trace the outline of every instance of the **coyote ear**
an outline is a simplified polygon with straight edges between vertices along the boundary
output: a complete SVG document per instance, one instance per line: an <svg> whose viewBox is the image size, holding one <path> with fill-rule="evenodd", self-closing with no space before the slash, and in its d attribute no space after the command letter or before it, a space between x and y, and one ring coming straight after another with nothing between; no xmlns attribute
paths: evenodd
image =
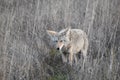
<svg viewBox="0 0 120 80"><path fill-rule="evenodd" d="M57 32L55 31L47 30L48 35L51 37L52 37L56 36Z"/></svg>
<svg viewBox="0 0 120 80"><path fill-rule="evenodd" d="M67 36L68 35L69 35L71 29L70 28L66 28L65 32Z"/></svg>

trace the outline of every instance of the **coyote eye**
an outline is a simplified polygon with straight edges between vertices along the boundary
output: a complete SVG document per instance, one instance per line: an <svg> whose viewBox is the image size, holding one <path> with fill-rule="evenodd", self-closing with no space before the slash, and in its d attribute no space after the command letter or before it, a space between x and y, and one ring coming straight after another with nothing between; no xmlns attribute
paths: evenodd
<svg viewBox="0 0 120 80"><path fill-rule="evenodd" d="M55 42L58 42L56 39Z"/></svg>
<svg viewBox="0 0 120 80"><path fill-rule="evenodd" d="M60 42L63 42L63 40L60 40Z"/></svg>

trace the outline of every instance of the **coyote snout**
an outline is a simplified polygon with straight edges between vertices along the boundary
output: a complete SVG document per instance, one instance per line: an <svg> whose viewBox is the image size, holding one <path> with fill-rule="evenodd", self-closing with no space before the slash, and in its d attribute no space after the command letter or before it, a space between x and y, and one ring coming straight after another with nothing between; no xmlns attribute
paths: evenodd
<svg viewBox="0 0 120 80"><path fill-rule="evenodd" d="M56 44L56 48L57 50L61 50L64 45L62 41L57 41Z"/></svg>
<svg viewBox="0 0 120 80"><path fill-rule="evenodd" d="M83 30L79 29L73 29L67 28L69 29L64 29L59 32L48 30L47 31L52 40L55 44L56 45L56 49L60 51L62 54L62 58L63 62L67 62L68 59L70 61L68 62L72 65L73 60L73 56L81 51L83 55L84 59L85 62L85 60L87 55L88 43L88 39L86 34ZM67 56L63 53L69 53L69 56L67 60ZM77 62L77 60L75 56L75 61Z"/></svg>

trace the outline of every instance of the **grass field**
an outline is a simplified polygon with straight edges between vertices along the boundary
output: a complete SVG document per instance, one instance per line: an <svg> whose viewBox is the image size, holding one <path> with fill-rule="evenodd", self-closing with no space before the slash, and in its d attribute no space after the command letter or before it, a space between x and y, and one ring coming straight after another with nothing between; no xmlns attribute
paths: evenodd
<svg viewBox="0 0 120 80"><path fill-rule="evenodd" d="M0 80L120 80L120 0L0 0ZM61 57L57 51L53 49L53 46L46 32L47 29L52 30L59 31L62 29L69 27L76 28L84 30L88 34L89 42L88 59L85 64L85 71L81 70L82 62L82 58L79 59L79 63L72 67L67 64L63 64Z"/></svg>

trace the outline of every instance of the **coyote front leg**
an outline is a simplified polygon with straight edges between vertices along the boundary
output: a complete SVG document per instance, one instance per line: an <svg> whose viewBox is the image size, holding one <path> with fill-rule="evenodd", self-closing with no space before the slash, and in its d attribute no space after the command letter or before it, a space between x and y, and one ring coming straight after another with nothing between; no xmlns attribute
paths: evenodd
<svg viewBox="0 0 120 80"><path fill-rule="evenodd" d="M67 62L67 58L62 52L62 59L65 64Z"/></svg>
<svg viewBox="0 0 120 80"><path fill-rule="evenodd" d="M73 56L73 53L70 53L69 56L69 63L72 67Z"/></svg>

